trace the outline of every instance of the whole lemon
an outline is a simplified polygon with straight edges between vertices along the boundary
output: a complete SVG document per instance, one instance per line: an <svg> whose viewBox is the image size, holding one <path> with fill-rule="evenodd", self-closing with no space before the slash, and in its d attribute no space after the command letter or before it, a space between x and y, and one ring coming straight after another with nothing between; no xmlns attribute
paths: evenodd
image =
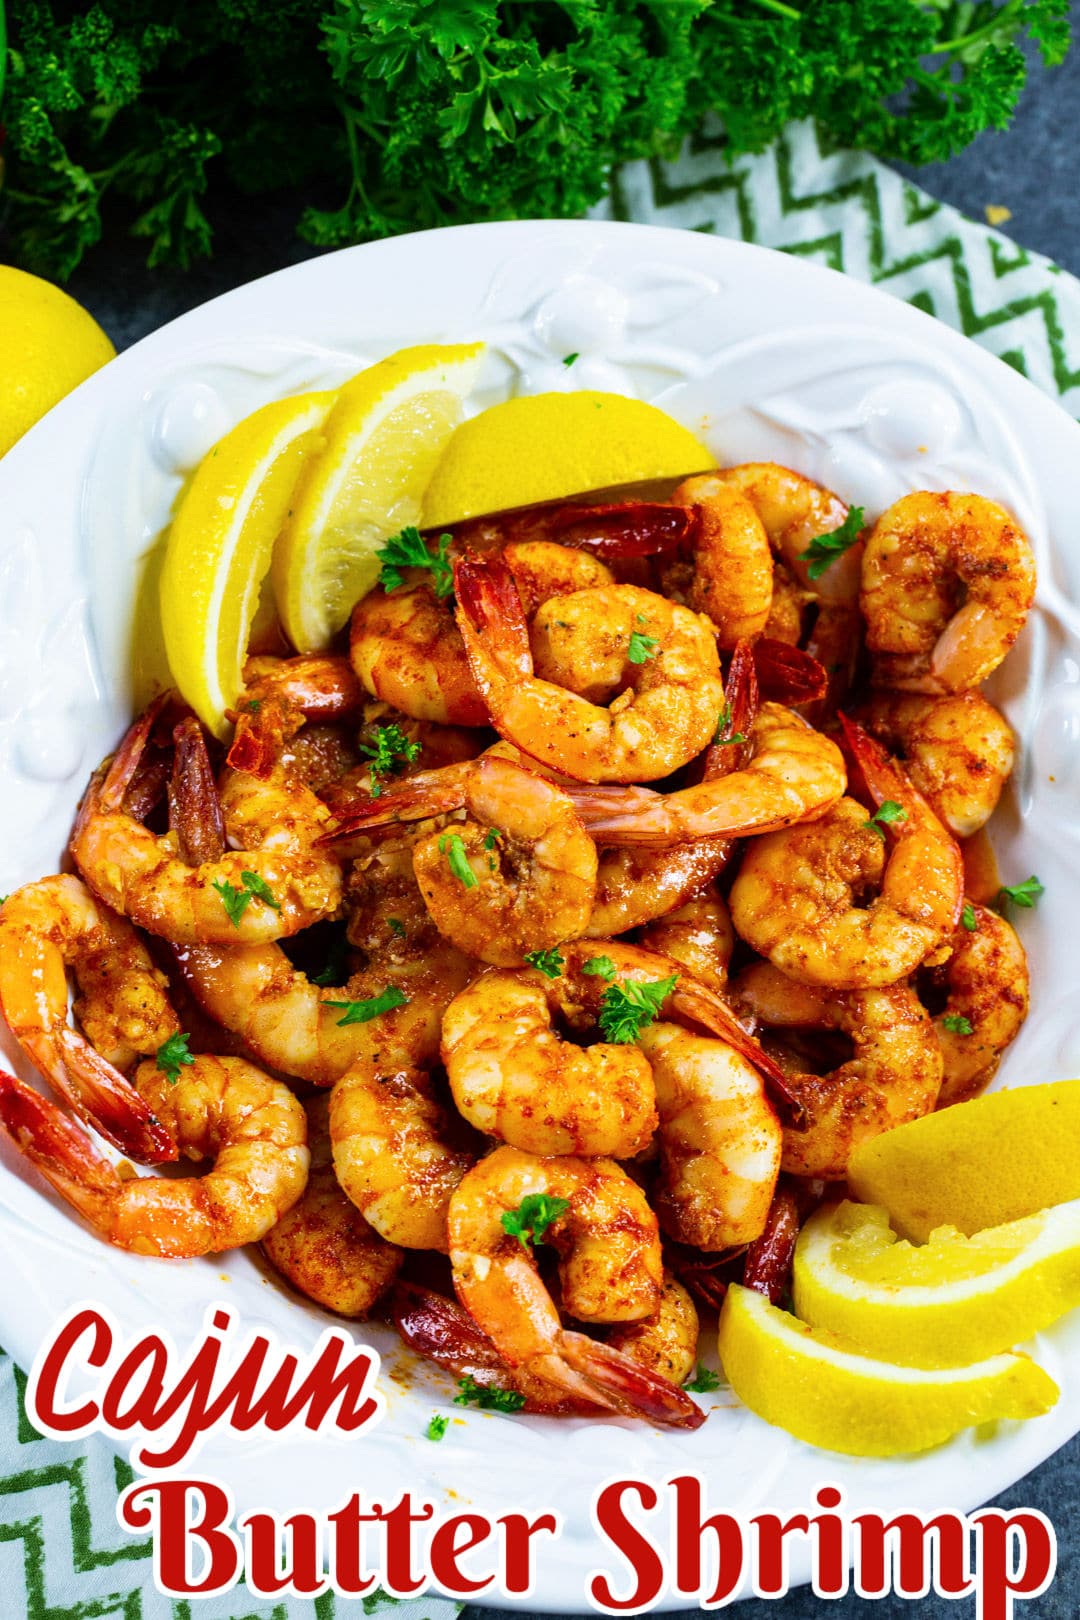
<svg viewBox="0 0 1080 1620"><path fill-rule="evenodd" d="M51 283L8 266L0 265L0 456L4 453L58 401L115 355L115 349L102 329L80 305Z"/></svg>

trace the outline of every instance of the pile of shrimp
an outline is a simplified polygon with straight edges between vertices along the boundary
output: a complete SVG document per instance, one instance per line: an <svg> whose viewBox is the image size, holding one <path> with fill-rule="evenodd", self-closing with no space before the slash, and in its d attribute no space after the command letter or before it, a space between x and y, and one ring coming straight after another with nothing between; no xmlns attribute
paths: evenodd
<svg viewBox="0 0 1080 1620"><path fill-rule="evenodd" d="M1014 764L1011 727L978 690L1021 633L1036 584L1029 542L1005 509L975 494L910 493L865 528L839 497L787 468L755 463L689 478L665 501L535 508L460 525L423 566L356 603L346 653L252 656L227 752L170 693L156 699L89 783L69 846L74 871L27 884L0 909L0 1008L16 1040L56 1097L0 1075L0 1120L21 1153L108 1243L175 1260L254 1243L292 1288L342 1317L389 1316L407 1343L503 1410L626 1416L692 1429L705 1417L683 1386L697 1363L699 1318L735 1279L781 1299L800 1222L839 1183L860 1142L983 1089L1027 1014L1029 977L1020 939L995 908L983 831ZM182 1158L204 1162L200 1176L135 1171Z"/></svg>

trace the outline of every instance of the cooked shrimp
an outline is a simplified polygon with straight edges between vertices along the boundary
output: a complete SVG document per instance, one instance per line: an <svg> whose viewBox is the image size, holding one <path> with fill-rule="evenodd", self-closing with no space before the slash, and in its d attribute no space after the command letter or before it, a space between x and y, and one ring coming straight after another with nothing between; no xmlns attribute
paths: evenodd
<svg viewBox="0 0 1080 1620"><path fill-rule="evenodd" d="M402 1250L379 1237L342 1190L332 1164L327 1097L318 1095L305 1103L311 1168L303 1196L266 1233L261 1246L272 1264L297 1290L327 1309L350 1318L365 1318L396 1277L405 1258Z"/></svg>
<svg viewBox="0 0 1080 1620"><path fill-rule="evenodd" d="M166 1179L150 1176L125 1180L67 1115L19 1080L0 1072L0 1120L15 1144L56 1190L107 1242L135 1253L171 1258L192 1258L258 1241L297 1202L305 1187L309 1161L304 1110L287 1086L240 1059L197 1055L172 1084L151 1062L141 1063L133 1080L139 1094L170 1131L185 1157L214 1160L213 1168L202 1178Z"/></svg>
<svg viewBox="0 0 1080 1620"><path fill-rule="evenodd" d="M259 1060L294 1077L328 1087L357 1062L366 1061L392 1069L429 1063L437 1056L442 1011L469 977L468 963L449 942L408 934L403 937L386 928L383 957L351 973L339 987L317 986L274 944L230 947L177 947L177 964L201 1007L227 1029L240 1036ZM380 1011L371 1006L389 991L405 997Z"/></svg>
<svg viewBox="0 0 1080 1620"><path fill-rule="evenodd" d="M984 825L994 811L1013 766L1015 747L1014 733L1003 716L976 691L939 697L879 692L858 711L858 718L881 742L898 751L911 780L946 826L957 836L968 837Z"/></svg>
<svg viewBox="0 0 1080 1620"><path fill-rule="evenodd" d="M566 793L552 781L492 752L477 760L412 778L408 785L339 813L339 836L350 837L359 830L466 809L467 818L419 839L412 850L415 875L427 909L439 932L460 949L485 962L505 966L521 963L527 952L548 948L582 932L593 908L597 866L596 847L583 828Z"/></svg>
<svg viewBox="0 0 1080 1620"><path fill-rule="evenodd" d="M853 604L858 596L863 548L860 540L834 560L816 579L809 578L809 561L803 555L813 540L839 528L848 517L848 507L838 496L811 480L777 463L749 463L721 470L714 477L749 501L764 527L774 551L798 584L818 601Z"/></svg>
<svg viewBox="0 0 1080 1620"><path fill-rule="evenodd" d="M658 920L641 933L641 944L684 965L697 980L720 994L725 991L728 967L736 942L727 905L712 885L691 900Z"/></svg>
<svg viewBox="0 0 1080 1620"><path fill-rule="evenodd" d="M875 655L874 677L881 685L908 691L948 694L976 687L999 665L1023 628L1035 591L1035 562L1028 540L1006 509L983 497L968 494L919 492L903 497L878 519L867 541L862 574L861 607L867 623L867 647Z"/></svg>
<svg viewBox="0 0 1080 1620"><path fill-rule="evenodd" d="M261 657L248 659L244 671L245 688L235 711L235 735L227 757L229 766L266 777L280 758L285 742L294 737L306 721L322 722L349 718L359 713L365 694L347 658L324 655L303 655L288 659Z"/></svg>
<svg viewBox="0 0 1080 1620"><path fill-rule="evenodd" d="M123 808L125 792L145 747L154 713L149 710L129 731L111 764L96 774L81 805L70 849L85 881L104 902L149 931L176 942L222 945L280 938L335 912L340 904L341 871L331 853L312 847L331 819L328 810L308 789L276 768L266 781L242 772L227 771L220 798L231 850L214 860L190 867L183 859L175 831L158 836L128 815ZM231 891L235 898L247 896L241 912L225 903Z"/></svg>
<svg viewBox="0 0 1080 1620"><path fill-rule="evenodd" d="M826 1074L788 1070L788 1079L806 1112L805 1128L783 1130L783 1171L802 1177L843 1179L851 1153L858 1144L933 1111L942 1082L942 1059L930 1017L908 986L840 992L794 983L772 965L760 962L744 970L732 984L733 998L769 1029L836 1030L851 1040L854 1056Z"/></svg>
<svg viewBox="0 0 1080 1620"><path fill-rule="evenodd" d="M475 678L500 734L530 756L575 779L590 781L648 780L667 775L702 751L714 732L724 695L713 633L705 619L633 585L579 592L545 603L532 622L532 646L513 576L499 558L460 558L455 569L459 621Z"/></svg>
<svg viewBox="0 0 1080 1620"><path fill-rule="evenodd" d="M641 786L600 786L567 788L586 828L599 842L620 845L668 845L702 837L733 836L767 832L822 816L842 795L847 780L842 757L836 745L792 712L776 704L765 703L751 729L752 752L748 764L730 774L667 794Z"/></svg>
<svg viewBox="0 0 1080 1620"><path fill-rule="evenodd" d="M752 504L725 481L722 473L708 473L685 480L673 493L672 502L695 511L697 522L692 568L687 597L690 606L709 617L716 630L719 645L727 651L741 638L761 635L769 619L773 593L773 562L768 536ZM686 564L676 562L663 572L667 588L679 590Z"/></svg>
<svg viewBox="0 0 1080 1620"><path fill-rule="evenodd" d="M7 897L0 912L0 1006L10 1029L31 1060L69 1106L123 1152L140 1161L155 1162L176 1157L176 1148L167 1130L120 1072L132 1068L139 1057L153 1053L180 1027L167 995L167 983L129 923L99 904L75 876L54 876L26 885ZM67 967L73 968L80 994L73 1007L84 1034L68 1026Z"/></svg>
<svg viewBox="0 0 1080 1620"><path fill-rule="evenodd" d="M650 1063L634 1044L597 1043L584 1049L563 1039L553 1027L554 1014L579 1011L575 995L577 974L552 978L532 969L485 972L461 992L445 1011L442 1034L442 1056L458 1110L478 1129L533 1154L630 1157L647 1147L656 1125L655 1094Z"/></svg>
<svg viewBox="0 0 1080 1620"><path fill-rule="evenodd" d="M569 1314L588 1322L634 1322L655 1315L661 1299L662 1265L657 1223L640 1188L611 1159L537 1158L504 1145L485 1158L464 1178L451 1197L448 1222L455 1288L463 1304L510 1364L610 1410L680 1427L698 1427L704 1416L687 1395L621 1353L562 1326L559 1313L540 1278L530 1246L508 1232L502 1218L518 1212L526 1198L542 1196L566 1201L542 1235L558 1251L562 1301Z"/></svg>
<svg viewBox="0 0 1080 1620"><path fill-rule="evenodd" d="M641 1031L638 1041L653 1070L660 1121L658 1136L662 1171L651 1201L666 1235L704 1250L717 1250L752 1242L764 1228L780 1169L781 1125L765 1094L760 1074L725 1042L701 1037L670 1023L656 1023Z"/></svg>
<svg viewBox="0 0 1080 1620"><path fill-rule="evenodd" d="M377 587L360 600L353 610L350 632L350 658L355 671L366 691L413 718L478 728L489 724L486 705L478 691L449 602L437 596L431 585L420 583L386 593Z"/></svg>
<svg viewBox="0 0 1080 1620"><path fill-rule="evenodd" d="M405 1248L447 1251L447 1209L451 1194L476 1160L475 1138L436 1098L429 1074L417 1069L390 1071L365 1062L353 1066L335 1085L329 1100L329 1124L335 1172L342 1189L371 1226L387 1241Z"/></svg>
<svg viewBox="0 0 1080 1620"><path fill-rule="evenodd" d="M963 917L975 926L957 928L949 961L930 972L931 981L946 991L945 1005L933 1020L944 1062L944 1078L938 1106L942 1108L978 1095L990 1083L1005 1050L1018 1033L1028 1014L1030 981L1026 953L1014 930L1004 918L982 906L972 904Z"/></svg>
<svg viewBox="0 0 1080 1620"><path fill-rule="evenodd" d="M762 630L763 637L798 646L802 639L804 615L808 605L816 599L794 576L783 562L776 560L773 566L772 597L768 618Z"/></svg>
<svg viewBox="0 0 1080 1620"><path fill-rule="evenodd" d="M449 600L438 597L430 585L421 581L386 593L377 587L356 605L351 621L350 652L353 667L365 689L413 718L469 727L488 725L488 709L478 690ZM539 540L502 548L503 561L517 583L526 618L550 597L583 588L611 584L612 574L602 562L580 551Z"/></svg>
<svg viewBox="0 0 1080 1620"><path fill-rule="evenodd" d="M850 735L859 737L859 757L877 803L894 806L893 820L874 821L857 801L844 797L820 819L749 842L729 898L736 933L793 980L840 989L881 987L907 977L951 936L962 904L963 870L959 849L903 773L861 729L849 726ZM864 897L878 891L867 905Z"/></svg>
<svg viewBox="0 0 1080 1620"><path fill-rule="evenodd" d="M517 545L545 541L550 548L583 548L589 555L614 561L663 555L682 545L693 531L692 513L669 503L632 500L612 503L559 503L521 508L465 521L452 529L456 548L484 552L501 548L512 562Z"/></svg>
<svg viewBox="0 0 1080 1620"><path fill-rule="evenodd" d="M620 1324L607 1331L605 1341L608 1346L629 1356L652 1372L680 1387L696 1368L699 1330L698 1314L691 1297L679 1282L665 1270L659 1307L655 1315L638 1322Z"/></svg>

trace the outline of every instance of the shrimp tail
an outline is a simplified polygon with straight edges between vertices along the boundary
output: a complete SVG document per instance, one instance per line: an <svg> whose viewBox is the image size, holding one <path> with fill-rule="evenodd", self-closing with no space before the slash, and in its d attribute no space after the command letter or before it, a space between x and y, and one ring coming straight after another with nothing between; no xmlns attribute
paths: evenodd
<svg viewBox="0 0 1080 1620"><path fill-rule="evenodd" d="M860 725L844 713L839 713L839 719L846 746L860 768L868 793L879 807L888 800L897 801L907 812L907 821L918 820L922 825L941 826L927 801L915 787L899 762L889 755L885 748ZM904 820L886 823L886 831L901 837L908 828Z"/></svg>
<svg viewBox="0 0 1080 1620"><path fill-rule="evenodd" d="M695 1430L705 1422L706 1414L684 1391L624 1353L579 1333L564 1330L559 1337L560 1360L581 1378L595 1400L624 1415L648 1418L663 1426Z"/></svg>
<svg viewBox="0 0 1080 1620"><path fill-rule="evenodd" d="M109 1228L111 1208L119 1182L115 1168L63 1111L24 1082L0 1070L0 1123L20 1151L63 1199L98 1230L105 1231Z"/></svg>
<svg viewBox="0 0 1080 1620"><path fill-rule="evenodd" d="M219 859L226 849L224 818L203 729L194 716L188 716L174 728L174 762L168 790L169 823L177 838L180 856L190 867Z"/></svg>
<svg viewBox="0 0 1080 1620"><path fill-rule="evenodd" d="M557 507L549 515L541 514L550 538L569 546L589 551L605 560L664 555L692 543L698 522L698 514L693 509L644 500L592 505L580 504Z"/></svg>
<svg viewBox="0 0 1080 1620"><path fill-rule="evenodd" d="M364 797L337 808L335 829L316 840L316 847L332 844L366 829L395 823L422 820L459 809L464 803L472 761L419 773L400 786L380 793L378 797Z"/></svg>
<svg viewBox="0 0 1080 1620"><path fill-rule="evenodd" d="M138 719L129 728L98 785L95 807L98 811L107 813L121 810L129 786L139 766L161 712L174 696L170 690L158 695ZM95 789L93 783L85 799L89 800Z"/></svg>
<svg viewBox="0 0 1080 1620"><path fill-rule="evenodd" d="M776 639L762 637L754 645L753 652L757 675L765 699L790 706L824 699L828 689L828 674L818 660L797 646Z"/></svg>
<svg viewBox="0 0 1080 1620"><path fill-rule="evenodd" d="M485 676L485 664L492 663L499 677L508 681L530 678L534 672L526 619L517 585L509 567L501 555L480 556L468 553L454 560L454 588L458 606L455 616L470 655L470 664L482 694L491 683ZM474 657L478 639L482 644L485 658Z"/></svg>
<svg viewBox="0 0 1080 1620"><path fill-rule="evenodd" d="M759 687L754 645L749 638L741 638L734 647L724 685L725 705L715 739L702 757L701 781L710 781L744 767L752 751L750 736L759 708Z"/></svg>
<svg viewBox="0 0 1080 1620"><path fill-rule="evenodd" d="M50 1043L30 1036L24 1038L25 1049L68 1104L94 1129L130 1158L141 1163L176 1162L179 1153L173 1137L134 1088L76 1031L66 1026L57 1032L58 1054Z"/></svg>

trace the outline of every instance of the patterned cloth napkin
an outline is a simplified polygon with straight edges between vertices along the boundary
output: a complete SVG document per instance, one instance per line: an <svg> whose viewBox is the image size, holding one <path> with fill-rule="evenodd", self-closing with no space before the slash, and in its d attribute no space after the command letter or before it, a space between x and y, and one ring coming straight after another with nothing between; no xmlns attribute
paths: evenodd
<svg viewBox="0 0 1080 1620"><path fill-rule="evenodd" d="M816 260L887 290L952 325L1022 372L1074 414L1080 416L1080 282L1053 264L931 198L867 155L821 149L811 125L793 126L766 154L726 164L720 138L707 133L692 141L676 161L632 164L620 171L596 216L687 228L750 241ZM40 1437L23 1415L24 1377L8 1358L1 1359L0 1373L0 1615L29 1620L83 1620L114 1615L125 1620L357 1620L393 1605L396 1620L452 1620L461 1606L439 1596L397 1603L383 1597L272 1602L247 1597L242 1588L219 1598L186 1602L163 1598L150 1582L150 1545L119 1530L114 1511L118 1493L132 1478L127 1466L100 1440L60 1444Z"/></svg>

